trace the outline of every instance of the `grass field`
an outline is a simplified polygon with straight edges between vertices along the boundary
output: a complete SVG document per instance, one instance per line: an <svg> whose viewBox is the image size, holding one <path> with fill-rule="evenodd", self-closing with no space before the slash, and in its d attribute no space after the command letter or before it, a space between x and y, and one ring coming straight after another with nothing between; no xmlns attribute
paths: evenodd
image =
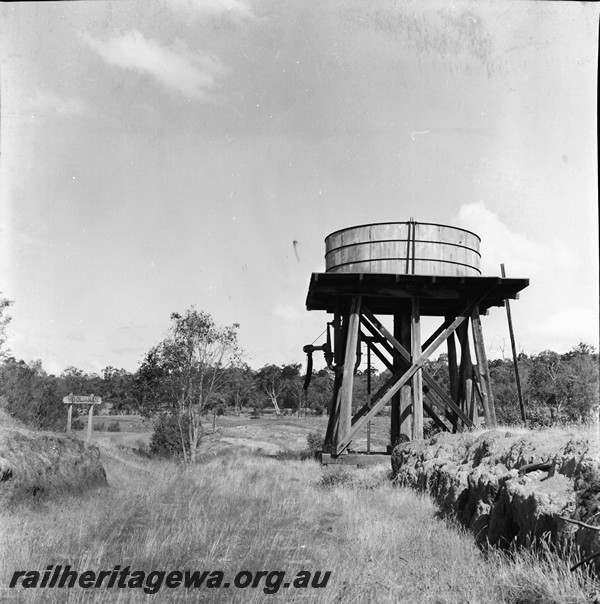
<svg viewBox="0 0 600 604"><path fill-rule="evenodd" d="M305 417L277 416L267 413L256 419L250 419L248 412L238 416L230 415L217 418L215 434L212 429L212 420L209 416L204 423L205 434L200 445L200 457L205 460L226 450L240 447L269 455L285 452L299 452L307 446L306 436L312 431L324 435L327 425L327 417ZM147 446L152 433L152 423L139 416L116 415L116 416L94 416L95 425L101 423L107 426L116 421L120 426L120 432L94 431L92 438L93 443L108 439L113 443L135 448L141 445ZM389 440L389 417L379 416L372 421L371 436L371 451L385 451ZM358 450L366 450L366 432L354 441L353 446ZM79 431L80 438L86 438L86 428Z"/></svg>
<svg viewBox="0 0 600 604"><path fill-rule="evenodd" d="M0 601L45 602L199 602L286 602L529 603L581 603L593 601L593 586L581 573L570 573L568 565L549 554L541 561L524 552L512 560L496 552L486 557L475 545L472 537L438 516L431 501L407 490L392 487L386 465L367 469L323 468L314 461L278 458L261 446L248 446L247 441L259 444L272 421L273 439L281 451L300 450L305 444L301 436L320 427L321 418L262 420L231 418L221 423L201 462L193 467L140 458L119 443L128 433L98 433L94 436L101 451L110 487L75 497L19 504L0 512L0 548L3 553L0 569ZM140 588L7 588L16 570L45 570L50 565L68 565L79 570L112 570L118 565L143 572L184 570L223 571L223 582L231 582L239 571L282 571L286 577L272 574L260 577L257 587L168 587L164 583L153 596ZM332 572L325 588L284 588L284 584L300 572ZM234 440L219 444L218 437Z"/></svg>

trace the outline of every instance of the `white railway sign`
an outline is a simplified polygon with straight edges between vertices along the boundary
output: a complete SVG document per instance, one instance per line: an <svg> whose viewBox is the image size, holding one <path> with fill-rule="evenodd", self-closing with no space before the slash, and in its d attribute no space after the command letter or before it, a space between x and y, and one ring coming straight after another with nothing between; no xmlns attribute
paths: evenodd
<svg viewBox="0 0 600 604"><path fill-rule="evenodd" d="M73 405L76 404L89 405L87 433L87 441L91 443L92 427L93 405L102 404L102 398L94 395L73 395L72 393L63 398L63 403L68 404L67 429L67 434L71 434L72 414Z"/></svg>
<svg viewBox="0 0 600 604"><path fill-rule="evenodd" d="M102 398L97 396L91 395L88 396L76 395L71 394L63 398L63 403L68 404L102 404Z"/></svg>

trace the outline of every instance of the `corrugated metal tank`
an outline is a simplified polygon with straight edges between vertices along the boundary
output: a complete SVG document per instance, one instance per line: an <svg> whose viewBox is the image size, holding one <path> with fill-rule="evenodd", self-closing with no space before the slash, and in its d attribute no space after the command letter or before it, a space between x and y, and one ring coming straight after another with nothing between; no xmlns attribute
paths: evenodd
<svg viewBox="0 0 600 604"><path fill-rule="evenodd" d="M446 225L410 221L406 222L376 223L346 228L333 233L325 238L326 250L325 259L327 272L380 273L455 276L475 276L480 274L480 239L476 234L466 230Z"/></svg>

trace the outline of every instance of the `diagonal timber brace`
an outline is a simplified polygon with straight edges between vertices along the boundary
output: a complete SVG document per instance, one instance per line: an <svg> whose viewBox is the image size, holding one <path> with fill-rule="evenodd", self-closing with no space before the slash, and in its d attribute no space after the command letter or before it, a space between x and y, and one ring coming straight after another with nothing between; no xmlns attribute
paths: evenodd
<svg viewBox="0 0 600 604"><path fill-rule="evenodd" d="M383 346L392 354L399 353L406 363L410 363L411 357L409 353L389 332L366 307L363 306L363 318L369 321L363 320L363 324L378 340L378 335ZM446 406L453 410L458 416L468 427L472 427L474 423L456 404L443 390L432 375L427 370L422 369L423 378L427 386L436 392ZM438 328L436 332L438 336L452 323L447 320L441 327L446 326L444 329ZM387 346L388 341L394 347Z"/></svg>
<svg viewBox="0 0 600 604"><path fill-rule="evenodd" d="M339 455L346 449L354 437L384 406L400 389L404 385L420 370L428 359L437 349L464 321L470 317L473 311L491 290L487 289L472 300L466 307L423 351L419 358L412 362L409 368L404 372L398 372L383 386L375 396L369 410L356 419L351 425L346 434L336 442L334 455ZM363 305L361 312L368 318L373 316ZM468 417L464 416L471 423ZM368 322L363 322L366 326Z"/></svg>
<svg viewBox="0 0 600 604"><path fill-rule="evenodd" d="M423 369L423 377L428 387L425 392L428 399L434 405L442 412L446 410L447 406L451 405L455 406L452 400L448 398L431 374ZM383 338L381 339L374 337L369 338L363 334L363 341L367 341L370 351L374 353L385 366L389 370L393 372L393 363L373 344L376 342L381 345L388 354L393 357L399 357L395 350L387 344ZM424 407L430 417L439 428L445 431L451 430L439 417L433 410L433 406L429 405L424 402ZM352 419L352 425L371 408L370 404L366 404L359 409ZM432 394L432 390L437 393L443 402L438 401ZM404 365L404 371L410 366L410 362L406 361Z"/></svg>

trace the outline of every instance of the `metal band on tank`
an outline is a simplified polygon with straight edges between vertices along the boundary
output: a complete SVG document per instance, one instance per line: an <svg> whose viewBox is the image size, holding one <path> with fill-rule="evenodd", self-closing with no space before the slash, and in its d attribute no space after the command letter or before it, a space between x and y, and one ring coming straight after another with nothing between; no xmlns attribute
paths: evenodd
<svg viewBox="0 0 600 604"><path fill-rule="evenodd" d="M338 246L326 251L325 258L330 254L338 250L356 246L367 245L378 243L408 242L412 242L412 239L387 239L383 240L375 240L361 241L353 243L341 245ZM477 250L471 247L465 246L465 245L441 241L418 239L416 243L431 243L439 245L459 247L474 252L481 258L481 253Z"/></svg>
<svg viewBox="0 0 600 604"><path fill-rule="evenodd" d="M388 257L384 258L357 260L333 265L326 270L330 271L332 269L355 264L388 261L406 261L406 257ZM427 258L417 258L417 262L426 262L445 263L455 265L464 266L474 270L481 275L481 270L474 266L459 262L446 260Z"/></svg>
<svg viewBox="0 0 600 604"><path fill-rule="evenodd" d="M375 226L392 225L405 225L414 224L441 227L457 231L468 233L476 237L481 242L480 236L473 232L467 229L439 223L413 222L405 221L407 222L384 222L365 224L357 225L340 229L331 233L325 238L325 243L329 237L346 231L350 231L355 229Z"/></svg>

